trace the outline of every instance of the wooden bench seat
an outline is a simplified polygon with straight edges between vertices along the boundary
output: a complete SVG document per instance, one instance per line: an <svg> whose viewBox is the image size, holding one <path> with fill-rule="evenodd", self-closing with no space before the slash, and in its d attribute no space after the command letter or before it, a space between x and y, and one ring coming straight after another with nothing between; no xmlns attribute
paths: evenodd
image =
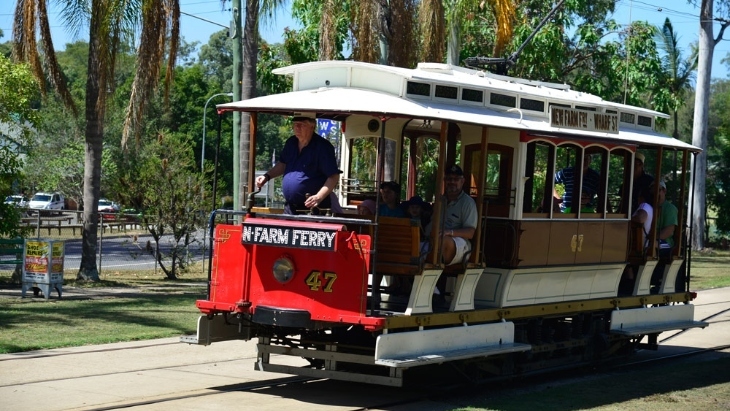
<svg viewBox="0 0 730 411"><path fill-rule="evenodd" d="M422 267L420 248L421 248L420 227L420 221L406 218L380 217L378 221L378 229L376 243L376 270L380 273L390 275L416 275L420 274Z"/></svg>

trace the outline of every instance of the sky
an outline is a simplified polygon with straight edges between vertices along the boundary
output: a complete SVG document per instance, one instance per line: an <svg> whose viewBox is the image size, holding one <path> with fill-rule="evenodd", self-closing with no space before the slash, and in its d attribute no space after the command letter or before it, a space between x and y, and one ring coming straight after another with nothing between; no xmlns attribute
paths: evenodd
<svg viewBox="0 0 730 411"><path fill-rule="evenodd" d="M616 3L614 18L619 24L628 25L631 21L645 20L654 25L662 26L666 17L670 19L679 38L680 46L684 51L685 55L689 54L691 42L697 42L699 29L699 9L687 3L687 0L621 0ZM229 26L231 17L230 2L228 2L223 10L220 0L180 0L182 14L181 19L181 32L187 42L197 41L206 44L211 34ZM287 6L278 13L272 22L262 24L260 28L263 38L270 43L281 42L284 27L295 29L299 27L289 16L289 0ZM730 51L730 28L723 35L729 40L722 40L715 48L712 73L713 78L727 79L729 70L720 62ZM63 49L66 43L74 41L74 37L65 31L58 18L59 12L52 6L50 10L51 22L51 30L54 38L54 44L57 49ZM5 35L0 41L7 41L11 38L13 15L13 8L7 6L0 14L0 27ZM719 23L716 23L714 29L715 37L719 29ZM663 7L663 3L671 3L671 7ZM11 0L1 0L5 3L11 3Z"/></svg>

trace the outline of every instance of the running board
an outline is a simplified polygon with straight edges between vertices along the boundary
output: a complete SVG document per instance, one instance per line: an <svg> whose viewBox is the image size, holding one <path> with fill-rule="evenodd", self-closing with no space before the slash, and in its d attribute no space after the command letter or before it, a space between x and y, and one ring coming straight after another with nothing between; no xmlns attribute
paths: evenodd
<svg viewBox="0 0 730 411"><path fill-rule="evenodd" d="M484 357L531 350L531 344L514 343L514 325L511 321L498 323L404 332L385 334L378 336L376 343L375 356L375 364L395 368L406 368L436 363L479 357Z"/></svg>
<svg viewBox="0 0 730 411"><path fill-rule="evenodd" d="M249 326L242 331L241 325L237 323L233 323L229 322L225 314L217 314L210 317L204 315L198 316L197 333L193 335L180 336L180 342L185 343L206 346L216 342L239 339L247 340L251 339Z"/></svg>
<svg viewBox="0 0 730 411"><path fill-rule="evenodd" d="M611 324L610 333L631 336L636 336L659 333L672 330L682 330L690 328L703 328L709 325L707 322L694 321L694 305L689 304L665 306L622 310L613 310L611 316Z"/></svg>

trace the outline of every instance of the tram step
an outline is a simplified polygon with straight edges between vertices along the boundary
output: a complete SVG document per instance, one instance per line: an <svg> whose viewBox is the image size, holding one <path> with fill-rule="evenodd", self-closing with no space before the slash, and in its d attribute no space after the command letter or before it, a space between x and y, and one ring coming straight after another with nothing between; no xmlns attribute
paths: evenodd
<svg viewBox="0 0 730 411"><path fill-rule="evenodd" d="M376 360L374 364L397 368L406 368L436 363L480 357L485 357L509 353L529 351L532 345L519 343L510 343L476 349L464 349L438 353L434 353L411 358L392 358Z"/></svg>
<svg viewBox="0 0 730 411"><path fill-rule="evenodd" d="M514 343L514 324L510 321L497 323L403 332L384 334L379 336L376 343L375 358L375 364L397 368L405 368L435 363L516 352L527 351L531 349L531 345Z"/></svg>
<svg viewBox="0 0 730 411"><path fill-rule="evenodd" d="M627 327L620 330L612 330L611 333L632 336L636 336L659 333L666 331L677 330L682 330L692 328L704 328L710 324L706 322L694 321L689 321L687 322L673 322L659 325L640 327Z"/></svg>
<svg viewBox="0 0 730 411"><path fill-rule="evenodd" d="M658 333L671 330L678 330L692 328L703 328L709 325L707 322L694 321L694 305L688 304L684 305L675 305L655 307L651 307L612 311L611 316L611 333L623 335L635 336Z"/></svg>

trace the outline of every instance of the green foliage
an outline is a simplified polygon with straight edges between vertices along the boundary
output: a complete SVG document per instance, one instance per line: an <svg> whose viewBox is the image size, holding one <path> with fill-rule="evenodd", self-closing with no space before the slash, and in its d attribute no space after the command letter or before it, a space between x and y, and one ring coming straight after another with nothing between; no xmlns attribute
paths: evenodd
<svg viewBox="0 0 730 411"><path fill-rule="evenodd" d="M224 90L232 90L233 59L232 40L228 35L228 31L225 29L212 34L207 44L201 46L199 57L200 63L204 69L205 80L211 85L213 89Z"/></svg>
<svg viewBox="0 0 730 411"><path fill-rule="evenodd" d="M156 242L156 253L158 262L168 278L176 279L180 270L185 270L189 263L184 254L189 245L196 241L191 234L204 225L205 217L200 212L202 208L202 193L204 182L193 156L192 144L187 137L177 133L160 133L157 139L144 145L136 158L131 160L129 166L136 171L136 178L127 173L127 181L136 186L128 192L135 193L144 213L150 220L148 228ZM160 249L160 243L167 234L171 235L171 251L164 255Z"/></svg>
<svg viewBox="0 0 730 411"><path fill-rule="evenodd" d="M717 211L716 227L718 232L725 236L730 235L730 137L724 133L716 136L716 144L714 149L708 159L708 164L711 164L708 174L707 188L708 198L712 208Z"/></svg>
<svg viewBox="0 0 730 411"><path fill-rule="evenodd" d="M294 0L292 4L292 17L301 23L304 28L297 30L284 29L285 42L284 46L292 64L296 64L318 60L320 47L320 25L324 2L320 0ZM349 1L341 1L341 7L336 16L331 16L331 20L335 22L336 42L336 60L344 60L343 47L348 37L349 21Z"/></svg>
<svg viewBox="0 0 730 411"><path fill-rule="evenodd" d="M273 70L289 65L291 63L284 47L280 44L270 45L263 41L260 45L259 57L257 63L257 81L260 94L264 95L281 93L289 91L292 87L292 81L291 77L273 74ZM285 32L288 35L292 32Z"/></svg>
<svg viewBox="0 0 730 411"><path fill-rule="evenodd" d="M31 74L28 65L15 64L0 54L0 78L2 82L0 89L0 138L0 199L4 201L5 197L17 191L23 177L21 173L23 163L19 155L25 151L34 127L38 122L38 114L34 107L39 96L39 89ZM17 236L22 234L20 227L20 214L13 205L2 203L0 207L0 236Z"/></svg>
<svg viewBox="0 0 730 411"><path fill-rule="evenodd" d="M5 57L0 55L0 78L2 82L0 89L0 122L8 129L2 133L18 144L25 144L33 128L39 122L39 115L36 109L40 98L40 90L38 84L34 79L27 64L15 64Z"/></svg>

